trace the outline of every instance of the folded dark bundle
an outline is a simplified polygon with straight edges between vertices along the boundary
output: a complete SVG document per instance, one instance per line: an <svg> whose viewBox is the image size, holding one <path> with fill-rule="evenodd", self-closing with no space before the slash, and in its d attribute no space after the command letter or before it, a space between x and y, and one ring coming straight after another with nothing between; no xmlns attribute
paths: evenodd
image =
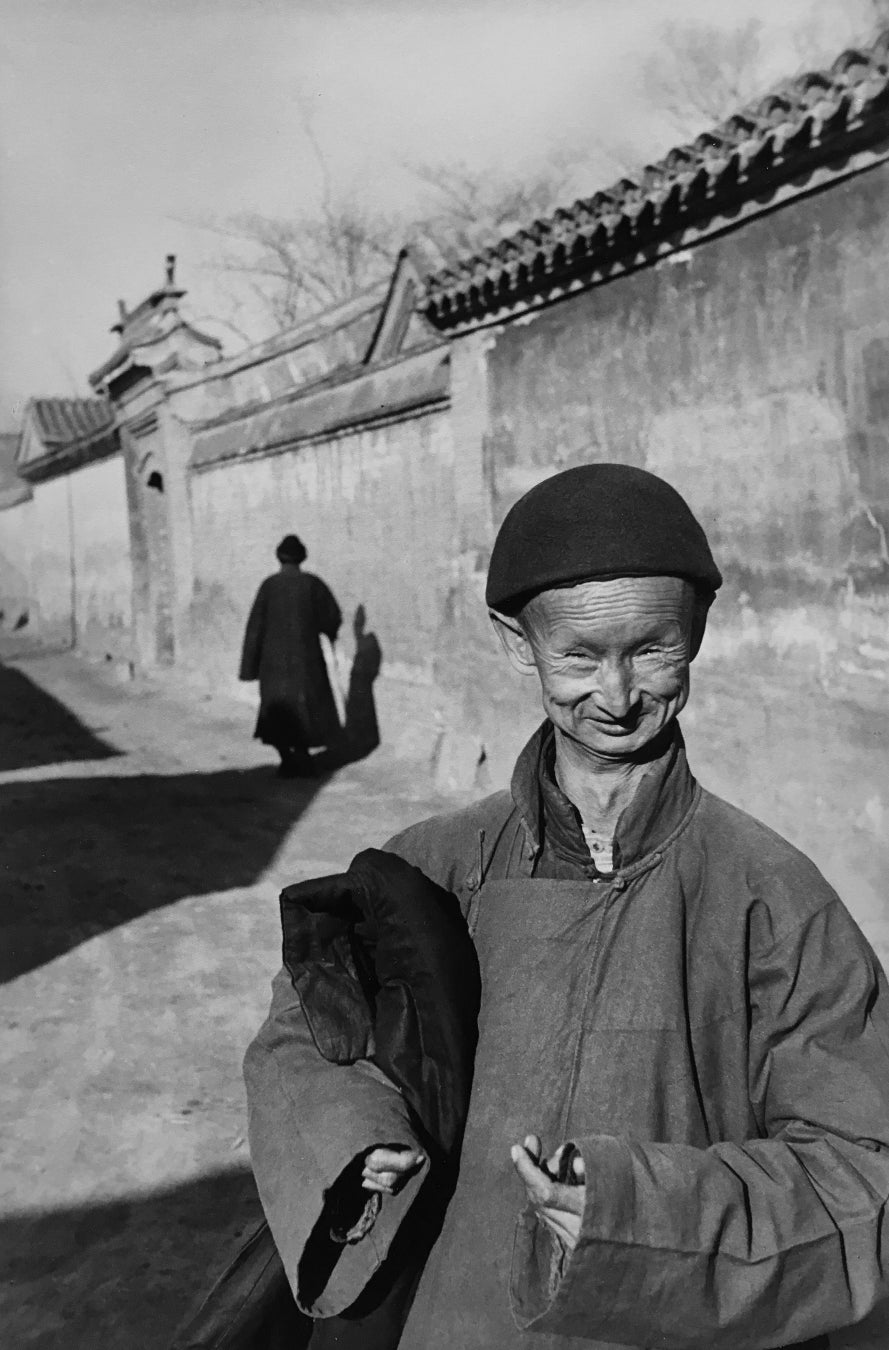
<svg viewBox="0 0 889 1350"><path fill-rule="evenodd" d="M447 1156L459 1141L469 1103L481 988L477 956L456 898L397 856L371 849L357 855L346 873L287 886L281 896L284 958L320 1053L333 1062L347 1063L364 1058L373 1060L402 1092L432 1143Z"/></svg>
<svg viewBox="0 0 889 1350"><path fill-rule="evenodd" d="M371 1059L404 1095L432 1158L447 1170L459 1147L469 1103L481 989L477 956L456 898L396 855L367 849L355 857L347 872L290 885L281 894L284 964L298 993L306 1020L320 1055L336 1064ZM306 1345L313 1325L296 1308L269 1229L262 1223L251 1235L198 1310L180 1330L172 1350L269 1350L285 1328L289 1346ZM341 1231L368 1198L360 1189L360 1160L355 1160L328 1193L312 1240L320 1251L327 1233L335 1244L342 1240ZM404 1308L392 1308L395 1340ZM319 1261L337 1259L331 1248ZM368 1139L368 1149L387 1141Z"/></svg>

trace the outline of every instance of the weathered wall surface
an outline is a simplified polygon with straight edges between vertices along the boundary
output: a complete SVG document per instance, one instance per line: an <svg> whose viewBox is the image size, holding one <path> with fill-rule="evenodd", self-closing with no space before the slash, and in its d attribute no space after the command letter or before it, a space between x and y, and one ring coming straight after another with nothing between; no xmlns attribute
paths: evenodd
<svg viewBox="0 0 889 1350"><path fill-rule="evenodd" d="M189 662L226 678L236 675L244 624L258 584L277 567L273 551L284 533L297 532L310 553L306 567L326 579L343 609L345 642L357 604L365 605L368 628L377 634L388 674L406 672L419 681L429 678L438 628L446 603L456 535L454 460L447 414L432 413L303 445L284 453L229 463L193 475L191 482L195 580L191 610Z"/></svg>
<svg viewBox="0 0 889 1350"><path fill-rule="evenodd" d="M48 645L76 643L87 652L119 658L129 655L132 585L128 520L123 458L116 456L34 485L33 500L0 514L0 571L4 601L12 605L19 580L24 581L29 632Z"/></svg>
<svg viewBox="0 0 889 1350"><path fill-rule="evenodd" d="M69 476L73 527L74 616L77 642L88 651L118 657L128 656L130 649L132 610L132 579L129 526L124 463L121 455L86 466Z"/></svg>
<svg viewBox="0 0 889 1350"><path fill-rule="evenodd" d="M72 536L70 481L67 476L34 484L31 521L32 533L29 543L32 608L29 627L43 641L49 644L70 644L74 637L72 565Z"/></svg>
<svg viewBox="0 0 889 1350"><path fill-rule="evenodd" d="M885 689L889 671L889 283L882 261L889 248L889 169L879 168L748 223L669 261L575 295L547 308L456 339L452 352L452 420L460 461L480 465L486 501L461 513L462 549L434 672L452 730L441 750L439 782L502 782L521 740L540 715L536 689L512 676L490 630L483 601L484 578L494 531L511 504L533 484L566 466L613 459L646 467L673 482L686 496L706 527L728 582L715 608L699 664L782 669L787 679L810 674L829 684L860 677L870 689Z"/></svg>
<svg viewBox="0 0 889 1350"><path fill-rule="evenodd" d="M657 265L590 290L488 334L488 472L496 519L537 479L573 463L613 459L641 465L665 476L687 496L708 530L723 570L752 597L824 594L851 578L856 586L889 585L889 282L884 262L889 246L889 168L882 166L774 212Z"/></svg>
<svg viewBox="0 0 889 1350"><path fill-rule="evenodd" d="M32 528L33 502L28 500L0 511L0 616L0 628L14 628L28 618L32 604L30 574L30 543L33 533Z"/></svg>
<svg viewBox="0 0 889 1350"><path fill-rule="evenodd" d="M190 549L190 526L184 470L179 466L178 482L170 470L169 437L164 435L165 427L157 411L157 389L149 385L146 399L134 399L121 410L121 439L124 447L133 579L133 647L138 662L145 667L169 666L175 660L178 610L186 606L191 593L191 570L174 571L171 504L177 501L178 548ZM179 582L179 594L174 593L174 576Z"/></svg>

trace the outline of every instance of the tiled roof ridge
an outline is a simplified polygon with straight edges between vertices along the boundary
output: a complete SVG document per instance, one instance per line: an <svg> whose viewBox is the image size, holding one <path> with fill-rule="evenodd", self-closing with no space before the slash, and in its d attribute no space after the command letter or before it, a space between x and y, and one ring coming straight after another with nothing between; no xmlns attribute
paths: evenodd
<svg viewBox="0 0 889 1350"><path fill-rule="evenodd" d="M248 345L201 372L201 378L222 378L236 371L311 344L320 337L326 337L353 323L383 304L386 295L387 281L380 281L357 292L352 296L326 305L287 328Z"/></svg>
<svg viewBox="0 0 889 1350"><path fill-rule="evenodd" d="M363 361L354 361L275 396L258 398L227 408L221 412L198 418L188 424L192 431L202 431L247 419L267 410L283 409L319 394L353 383L367 375L371 368ZM443 350L446 356L449 352L449 343L436 334L426 343L376 363L371 367L374 371L385 374L388 370L410 361L413 357L424 357L434 350Z"/></svg>
<svg viewBox="0 0 889 1350"><path fill-rule="evenodd" d="M200 470L258 454L278 453L308 441L329 437L440 405L449 398L450 345L440 341L379 365L355 367L349 381L315 386L297 398L283 399L239 411L239 415L191 424L193 446L190 467Z"/></svg>
<svg viewBox="0 0 889 1350"><path fill-rule="evenodd" d="M22 434L16 451L15 464L17 474L29 484L115 453L119 447L119 437L111 407L105 399L98 397L66 396L30 398L25 410Z"/></svg>
<svg viewBox="0 0 889 1350"><path fill-rule="evenodd" d="M85 405L100 405L104 408L108 407L108 401L103 396L94 394L80 395L61 395L40 394L31 396L30 403L39 405L50 404L59 407L65 406L69 408L75 406L81 407Z"/></svg>
<svg viewBox="0 0 889 1350"><path fill-rule="evenodd" d="M638 180L624 179L448 267L425 278L425 314L440 329L454 327L510 305L531 294L540 295L599 266L610 265L701 218L718 215L722 205L750 197L787 179L808 163L822 162L883 118L889 132L889 31L887 27L867 47L846 49L827 69L806 72L784 81L690 143L673 148L662 159L642 170Z"/></svg>

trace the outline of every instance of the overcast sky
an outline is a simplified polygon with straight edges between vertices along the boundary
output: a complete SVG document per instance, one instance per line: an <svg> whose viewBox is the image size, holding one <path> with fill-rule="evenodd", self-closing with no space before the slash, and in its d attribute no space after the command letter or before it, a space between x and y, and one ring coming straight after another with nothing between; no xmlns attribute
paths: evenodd
<svg viewBox="0 0 889 1350"><path fill-rule="evenodd" d="M117 296L134 304L162 280L164 254L179 254L179 277L200 309L212 283L205 266L220 242L185 220L249 210L277 216L295 212L318 193L318 169L302 127L300 103L311 108L316 133L339 186L352 188L380 206L409 207L412 183L399 165L407 160L466 161L477 167L533 164L564 145L630 140L644 155L664 152L670 133L646 107L638 73L666 18L700 18L729 25L755 14L776 27L775 52L782 51L782 28L817 6L838 21L848 0L0 0L0 420L13 426L28 395L87 393L86 375L109 354Z"/></svg>

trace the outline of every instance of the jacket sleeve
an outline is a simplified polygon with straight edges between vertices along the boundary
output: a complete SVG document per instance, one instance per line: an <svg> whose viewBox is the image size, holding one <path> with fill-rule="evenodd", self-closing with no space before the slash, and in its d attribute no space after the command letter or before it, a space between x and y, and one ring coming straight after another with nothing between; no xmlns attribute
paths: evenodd
<svg viewBox="0 0 889 1350"><path fill-rule="evenodd" d="M250 681L258 679L262 645L265 613L265 586L261 585L253 602L248 619L244 637L239 673L239 680Z"/></svg>
<svg viewBox="0 0 889 1350"><path fill-rule="evenodd" d="M522 1328L678 1350L759 1350L798 1342L859 1321L889 1292L889 1012L889 988L872 951L839 900L833 899L757 962L751 972L750 1097L765 1137L741 1144L721 1143L702 1149L599 1135L575 1141L585 1161L587 1190L579 1242L569 1258L558 1252L532 1212L519 1220L511 1289L515 1316Z"/></svg>
<svg viewBox="0 0 889 1350"><path fill-rule="evenodd" d="M308 1314L327 1318L348 1308L380 1267L401 1224L423 1184L429 1163L395 1196L385 1196L374 1222L360 1239L342 1244L339 1256L324 1287L308 1296L300 1286L300 1263L310 1236L316 1232L331 1186L357 1157L379 1143L419 1144L402 1095L373 1064L362 1061L352 1065L335 1065L322 1057L314 1043L289 975L284 969L275 979L270 1014L246 1053L244 1066L248 1103L248 1126L252 1163L262 1204L297 1303Z"/></svg>

